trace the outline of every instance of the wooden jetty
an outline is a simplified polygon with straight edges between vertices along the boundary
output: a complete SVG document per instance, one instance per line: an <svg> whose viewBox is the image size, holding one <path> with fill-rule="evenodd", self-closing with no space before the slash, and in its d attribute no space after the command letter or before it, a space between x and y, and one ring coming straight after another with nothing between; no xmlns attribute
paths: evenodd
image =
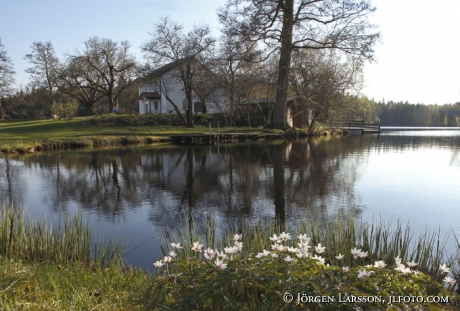
<svg viewBox="0 0 460 311"><path fill-rule="evenodd" d="M342 129L353 130L357 130L361 131L362 134L376 133L380 133L380 124L371 124L360 122L347 122L340 125L336 126L337 128Z"/></svg>
<svg viewBox="0 0 460 311"><path fill-rule="evenodd" d="M201 142L207 144L211 144L217 142L221 142L242 141L251 140L256 141L260 139L264 139L268 140L273 139L280 139L284 138L284 134L264 133L206 133L198 133L196 134L190 134L172 135L170 136L172 143L176 144L187 143L192 143Z"/></svg>

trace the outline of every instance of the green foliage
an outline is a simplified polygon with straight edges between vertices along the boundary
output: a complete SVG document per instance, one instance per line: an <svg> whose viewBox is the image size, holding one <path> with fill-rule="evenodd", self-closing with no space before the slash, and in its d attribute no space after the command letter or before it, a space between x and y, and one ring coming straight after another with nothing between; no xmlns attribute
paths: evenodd
<svg viewBox="0 0 460 311"><path fill-rule="evenodd" d="M55 102L52 104L50 109L53 116L58 117L56 118L70 119L74 118L76 116L79 106L76 100L71 100L73 101L61 102Z"/></svg>
<svg viewBox="0 0 460 311"><path fill-rule="evenodd" d="M447 126L451 127L460 125L458 121L460 114L460 105L456 104L435 105L411 104L407 102L398 102L388 101L390 102L377 103L376 105L381 121L381 125L386 126Z"/></svg>
<svg viewBox="0 0 460 311"><path fill-rule="evenodd" d="M427 267L427 265L437 265L437 260L428 261L413 255L433 251L442 253L442 249L434 249L428 244L418 243L413 251L409 250L408 229L404 230L399 224L394 228L380 222L374 225L357 224L349 219L343 219L334 224L322 225L317 221L307 221L294 229L295 235L291 236L280 232L288 229L281 223L264 223L254 226L244 225L241 241L229 232L239 232L233 227L222 240L215 241L213 221L209 223L205 235L208 248L200 244L202 234L196 225L190 224L163 241L163 252L169 255L155 263L159 268L153 278L149 290L150 308L156 310L169 309L182 310L351 310L358 307L364 310L380 310L417 307L435 309L448 308L453 305L399 301L389 304L389 297L406 296L417 296L426 298L435 295L445 297L452 303L452 294L443 285L442 278L446 276L437 266ZM417 270L403 266L410 258L420 258ZM375 302L352 302L353 297L375 297ZM356 247L362 248L363 257L354 258L349 251ZM303 295L328 302L306 302L299 298ZM173 249L171 242L180 242L183 248ZM293 302L286 301L286 293L292 294ZM323 253L317 243L321 243L327 248ZM386 264L380 267L377 262L383 259ZM344 255L342 259L336 258L340 251ZM308 244L299 244L302 239ZM400 262L396 256L403 257ZM303 256L307 251L311 254ZM305 232L308 236L301 237Z"/></svg>
<svg viewBox="0 0 460 311"><path fill-rule="evenodd" d="M142 294L148 286L148 277L145 272L123 267L117 263L113 263L104 267L91 266L80 262L75 262L71 264L55 264L48 262L33 264L11 259L0 258L0 310L105 310L109 311L116 310L142 310Z"/></svg>

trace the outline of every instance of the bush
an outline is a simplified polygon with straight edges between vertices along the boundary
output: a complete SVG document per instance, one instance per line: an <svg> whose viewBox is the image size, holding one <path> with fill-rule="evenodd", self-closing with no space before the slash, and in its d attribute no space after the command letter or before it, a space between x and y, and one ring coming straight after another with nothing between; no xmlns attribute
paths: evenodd
<svg viewBox="0 0 460 311"><path fill-rule="evenodd" d="M53 103L50 110L51 110L52 115L58 118L71 119L75 117L79 107L77 101L73 100L75 101L61 102L57 102Z"/></svg>
<svg viewBox="0 0 460 311"><path fill-rule="evenodd" d="M326 245L330 245L331 237L315 230L320 227L301 228L307 234L298 232L296 238L284 232L272 234L281 228L276 226L262 227L246 227L243 234L228 235L214 248L215 237L212 229L206 231L207 250L200 241L200 234L192 228L188 227L178 234L171 234L171 238L180 243L163 244L163 249L166 256L153 264L158 271L152 278L152 284L149 291L152 303L151 307L178 310L329 310L376 309L380 310L414 308L445 309L452 306L453 279L449 275L449 269L444 265L433 267L431 275L416 268L423 266L422 262L417 263L408 260L414 256L401 248L401 253L409 254L402 259L397 256L387 260L375 259L374 243L360 243L358 247L349 248L346 254L336 254L337 248L326 247L317 241L320 236ZM346 221L333 230L332 235L348 229L363 229ZM402 240L396 227L394 235L395 239ZM358 242L360 234L347 237ZM421 301L436 296L439 301ZM391 248L393 240L387 242L387 249ZM398 297L411 297L409 302ZM368 231L362 232L362 236L369 235ZM340 246L349 244L341 241Z"/></svg>

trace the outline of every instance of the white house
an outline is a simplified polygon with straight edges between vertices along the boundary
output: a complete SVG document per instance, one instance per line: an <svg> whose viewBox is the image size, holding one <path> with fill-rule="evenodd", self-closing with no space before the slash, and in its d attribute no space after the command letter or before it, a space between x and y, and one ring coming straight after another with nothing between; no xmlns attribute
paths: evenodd
<svg viewBox="0 0 460 311"><path fill-rule="evenodd" d="M183 82L178 78L178 74L175 68L175 63L170 63L152 72L142 79L142 86L139 87L139 113L142 114L151 113L160 114L175 113L175 109L171 103L171 101L177 106L181 113L185 113L187 109L187 102L185 93L183 90ZM202 113L204 112L211 113L219 111L215 103L206 98L205 99L199 98L195 92L192 92L193 106L193 113Z"/></svg>

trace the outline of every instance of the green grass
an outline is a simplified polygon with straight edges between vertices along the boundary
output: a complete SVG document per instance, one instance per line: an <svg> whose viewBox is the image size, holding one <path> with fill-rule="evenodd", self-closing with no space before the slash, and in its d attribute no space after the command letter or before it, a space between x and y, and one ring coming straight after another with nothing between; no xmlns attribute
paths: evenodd
<svg viewBox="0 0 460 311"><path fill-rule="evenodd" d="M214 115L205 115L199 118L199 122L192 128L181 126L176 115L136 115L113 115L82 117L66 120L36 120L30 119L0 120L0 151L7 153L32 153L36 151L48 151L84 147L97 147L136 144L149 144L169 141L169 136L181 134L209 133L209 122L213 120ZM307 136L306 130L296 129L290 129L286 131L271 129L239 127L238 128L220 127L219 132L260 133L276 133L294 137ZM322 125L318 125L313 135L321 135L339 134ZM217 133L216 123L213 122L211 132Z"/></svg>
<svg viewBox="0 0 460 311"><path fill-rule="evenodd" d="M124 248L117 242L98 242L97 250L91 251L89 227L79 212L55 220L35 219L18 207L4 204L0 211L0 310L256 310L349 310L356 307L363 309L386 310L389 305L336 303L322 304L315 303L298 305L284 302L282 296L285 292L334 297L344 293L365 296L432 296L455 297L455 286L444 286L443 280L448 274L441 271L439 265L445 263L452 268L452 276L458 280L460 275L454 268L454 260L445 256L444 241L435 231L413 238L410 226L395 222L377 221L367 224L348 217L341 217L327 224L312 218L303 220L295 227L271 221L230 225L226 228L216 228L215 220L208 220L201 226L196 222L187 222L180 228L164 234L161 243L164 255L172 251L171 242L180 242L184 248L176 251L177 255L169 264L151 273L125 265L123 261ZM291 238L281 243L286 246L297 247L297 235L306 233L310 238L310 253L316 254L314 246L320 243L326 247L325 252L319 254L326 260L324 265L311 258L297 258L292 251L272 251L270 237L281 232L290 232ZM228 268L219 271L214 260L205 259L202 252L195 252L192 248L194 241L204 244L203 250L209 247L222 251L233 244L234 233L242 234L242 252L223 259ZM456 310L453 304L402 304L394 304L390 310L418 307L433 310ZM419 273L404 274L394 269L396 255L401 257L404 264L408 261L417 261ZM354 259L350 251L354 246L368 252L368 257ZM386 261L387 268L365 267L380 260ZM373 271L368 279L359 278L358 273L363 269ZM273 252L279 257L255 256L264 250ZM297 259L292 263L286 262L287 254ZM350 268L349 274L342 271L343 265ZM217 235L218 229L225 233L222 237ZM335 256L340 253L345 257L339 260Z"/></svg>
<svg viewBox="0 0 460 311"><path fill-rule="evenodd" d="M78 262L71 265L54 265L46 263L37 264L25 263L21 261L0 259L0 310L112 310L144 310L143 293L150 284L146 273L142 271L130 269L124 269L116 265L111 265L103 269L99 268L92 268L85 264Z"/></svg>
<svg viewBox="0 0 460 311"><path fill-rule="evenodd" d="M103 267L108 264L116 262L122 262L123 246L115 241L106 242L101 241L96 244L95 249L91 255L90 230L87 222L83 220L81 212L65 216L52 222L44 218L40 219L32 218L30 214L22 209L4 204L0 210L0 258L13 259L35 264L44 262L59 265L72 264L76 262L85 263L89 265Z"/></svg>
<svg viewBox="0 0 460 311"><path fill-rule="evenodd" d="M174 116L154 115L110 115L99 117L80 117L69 120L33 120L29 119L13 120L0 120L0 151L10 153L24 153L30 150L51 150L80 147L91 147L130 144L146 144L167 141L170 135L197 133L209 133L209 126L198 125L191 128L175 125ZM262 132L261 128L256 129L250 128L221 128L220 132ZM211 132L217 132L215 123Z"/></svg>
<svg viewBox="0 0 460 311"><path fill-rule="evenodd" d="M148 276L145 272L128 267L124 267L122 258L124 250L118 241L99 242L93 251L91 251L91 239L89 227L79 212L51 222L45 219L32 219L29 214L17 207L4 204L0 211L0 310L140 310L142 294L149 285Z"/></svg>
<svg viewBox="0 0 460 311"><path fill-rule="evenodd" d="M369 297L376 296L386 298L390 296L418 296L427 297L433 295L448 297L452 303L454 295L454 286L444 287L444 279L448 274L439 270L441 262L453 267L453 259L445 257L443 241L437 233L426 233L411 243L411 227L396 223L378 221L367 225L352 218L344 217L330 223L323 223L317 219L305 219L295 228L289 228L284 224L268 221L254 226L247 223L242 226L229 228L223 239L216 238L215 221L208 221L205 229L194 222L185 224L181 229L163 236L162 248L165 255L174 250L178 255L161 267L153 277L148 300L150 309L196 310L350 310L359 307L363 310L400 310L414 307L432 310L456 310L453 304L408 303L397 303L392 306L378 303L373 304L359 303L303 303L299 305L283 301L282 295L286 292L291 293L296 297L298 293L314 296L338 297L344 294ZM311 238L309 252L323 257L325 263L321 264L310 256L306 258L298 258L294 250L273 251L271 238L275 234L279 236L281 232L289 232L292 238L280 244L297 249L298 235L305 234ZM217 267L216 258L210 259L204 257L204 250L209 247L223 253L225 247L234 246L233 235L241 232L243 245L241 253L229 255L223 260L227 267L222 270ZM417 273L404 273L395 270L397 255L405 266L408 261L417 261ZM369 254L364 258L353 258L350 251L356 246ZM314 248L320 243L327 248L324 253L317 253ZM368 278L357 277L361 270L372 271ZM193 251L195 241L204 245L201 252ZM375 267L376 261L382 260L388 265L384 268ZM183 249L173 249L171 242L182 244ZM335 258L340 253L344 255L343 260ZM348 273L341 270L346 266L351 269ZM287 263L288 256L294 258L293 262ZM270 255L260 255L264 251L270 251Z"/></svg>

